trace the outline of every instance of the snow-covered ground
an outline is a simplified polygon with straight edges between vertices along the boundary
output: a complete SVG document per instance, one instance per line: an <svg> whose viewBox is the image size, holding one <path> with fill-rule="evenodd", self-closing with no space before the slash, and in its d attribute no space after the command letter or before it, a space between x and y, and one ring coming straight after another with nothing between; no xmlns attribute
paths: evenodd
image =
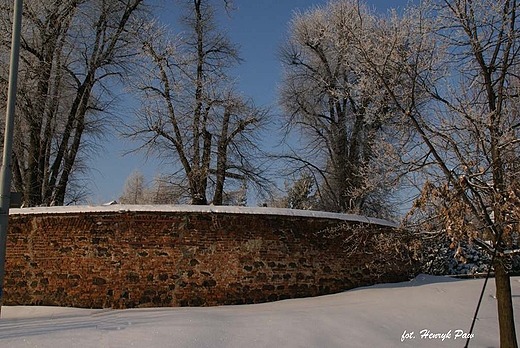
<svg viewBox="0 0 520 348"><path fill-rule="evenodd" d="M256 305L232 306L205 308L170 308L115 310L100 310L42 307L3 307L0 322L0 348L35 347L63 348L104 347L229 347L233 348L260 347L463 347L466 341L462 336L468 333L471 322L484 280L457 280L450 278L421 275L412 281L395 284L388 284L356 289L338 294L320 297L282 301ZM498 331L494 279L489 280L470 347L498 347ZM520 324L520 277L514 277L512 283L516 322Z"/></svg>

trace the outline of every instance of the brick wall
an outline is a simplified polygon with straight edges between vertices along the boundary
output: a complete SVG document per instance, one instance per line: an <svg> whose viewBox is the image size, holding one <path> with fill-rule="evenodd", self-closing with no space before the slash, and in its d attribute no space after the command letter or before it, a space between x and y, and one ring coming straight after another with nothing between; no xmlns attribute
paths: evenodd
<svg viewBox="0 0 520 348"><path fill-rule="evenodd" d="M373 255L365 253L345 253L342 235L325 237L319 232L344 222L333 218L200 212L109 211L84 213L76 212L45 214L11 214L9 224L4 291L5 305L55 305L94 308L123 308L161 306L197 306L253 303L332 293L359 286L382 282L405 280L414 275L414 269L407 255L384 255L394 261L376 269L368 266ZM391 228L374 225L368 227L357 222L349 222L355 228Z"/></svg>

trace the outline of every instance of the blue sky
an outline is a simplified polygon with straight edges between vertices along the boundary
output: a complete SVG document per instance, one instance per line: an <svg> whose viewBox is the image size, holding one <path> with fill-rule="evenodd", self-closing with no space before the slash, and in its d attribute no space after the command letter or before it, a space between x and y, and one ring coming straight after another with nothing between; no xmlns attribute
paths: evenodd
<svg viewBox="0 0 520 348"><path fill-rule="evenodd" d="M313 6L326 4L327 0L233 0L237 10L232 12L230 18L224 16L219 24L227 31L233 42L240 46L240 54L244 61L234 72L238 82L239 89L245 96L253 98L258 106L272 107L276 115L276 90L281 74L281 67L276 55L279 48L287 32L288 24L295 10L305 10ZM132 155L122 156L123 152L137 145L121 139L114 134L106 139L103 143L99 144L103 149L99 154L92 158L88 184L90 193L89 200L93 205L119 199L125 180L136 169L141 170L147 177L151 181L156 173L164 172L160 165L152 159L145 160L142 155ZM371 0L365 2L370 6L375 7L377 11L384 12L391 8L402 8L407 4L408 0ZM175 15L177 2L169 0L162 2L161 18L175 25L177 19ZM267 141L274 143L277 138L274 136ZM131 115L126 115L123 119L131 119Z"/></svg>

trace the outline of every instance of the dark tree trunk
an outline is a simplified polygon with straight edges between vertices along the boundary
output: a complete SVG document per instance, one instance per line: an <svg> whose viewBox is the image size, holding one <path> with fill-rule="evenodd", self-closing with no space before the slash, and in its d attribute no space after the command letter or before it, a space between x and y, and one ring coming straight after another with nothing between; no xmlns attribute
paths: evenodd
<svg viewBox="0 0 520 348"><path fill-rule="evenodd" d="M502 258L497 258L494 263L497 304L498 308L499 329L500 337L500 348L518 348L514 318L510 277L504 265L505 260Z"/></svg>
<svg viewBox="0 0 520 348"><path fill-rule="evenodd" d="M217 159L216 178L215 191L213 201L214 205L223 205L223 192L225 177L227 157L228 135L229 126L230 112L228 108L226 108L223 119L222 128L220 138L217 145Z"/></svg>

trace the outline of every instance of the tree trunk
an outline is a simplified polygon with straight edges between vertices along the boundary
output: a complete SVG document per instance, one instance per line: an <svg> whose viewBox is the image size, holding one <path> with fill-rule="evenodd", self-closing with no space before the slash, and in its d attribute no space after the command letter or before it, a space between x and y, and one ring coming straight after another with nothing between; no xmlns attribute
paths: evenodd
<svg viewBox="0 0 520 348"><path fill-rule="evenodd" d="M206 198L205 193L201 193L201 192L199 189L195 188L192 192L191 196L192 200L191 204L194 205L207 205L208 203Z"/></svg>
<svg viewBox="0 0 520 348"><path fill-rule="evenodd" d="M495 276L496 292L498 312L500 339L500 348L518 348L515 326L510 279L510 277L505 267L504 262L505 262L504 258L499 257L494 261Z"/></svg>
<svg viewBox="0 0 520 348"><path fill-rule="evenodd" d="M227 157L228 135L230 114L230 110L227 106L224 114L221 133L217 146L217 159L216 178L215 191L213 201L213 205L223 205L223 192L225 177Z"/></svg>

